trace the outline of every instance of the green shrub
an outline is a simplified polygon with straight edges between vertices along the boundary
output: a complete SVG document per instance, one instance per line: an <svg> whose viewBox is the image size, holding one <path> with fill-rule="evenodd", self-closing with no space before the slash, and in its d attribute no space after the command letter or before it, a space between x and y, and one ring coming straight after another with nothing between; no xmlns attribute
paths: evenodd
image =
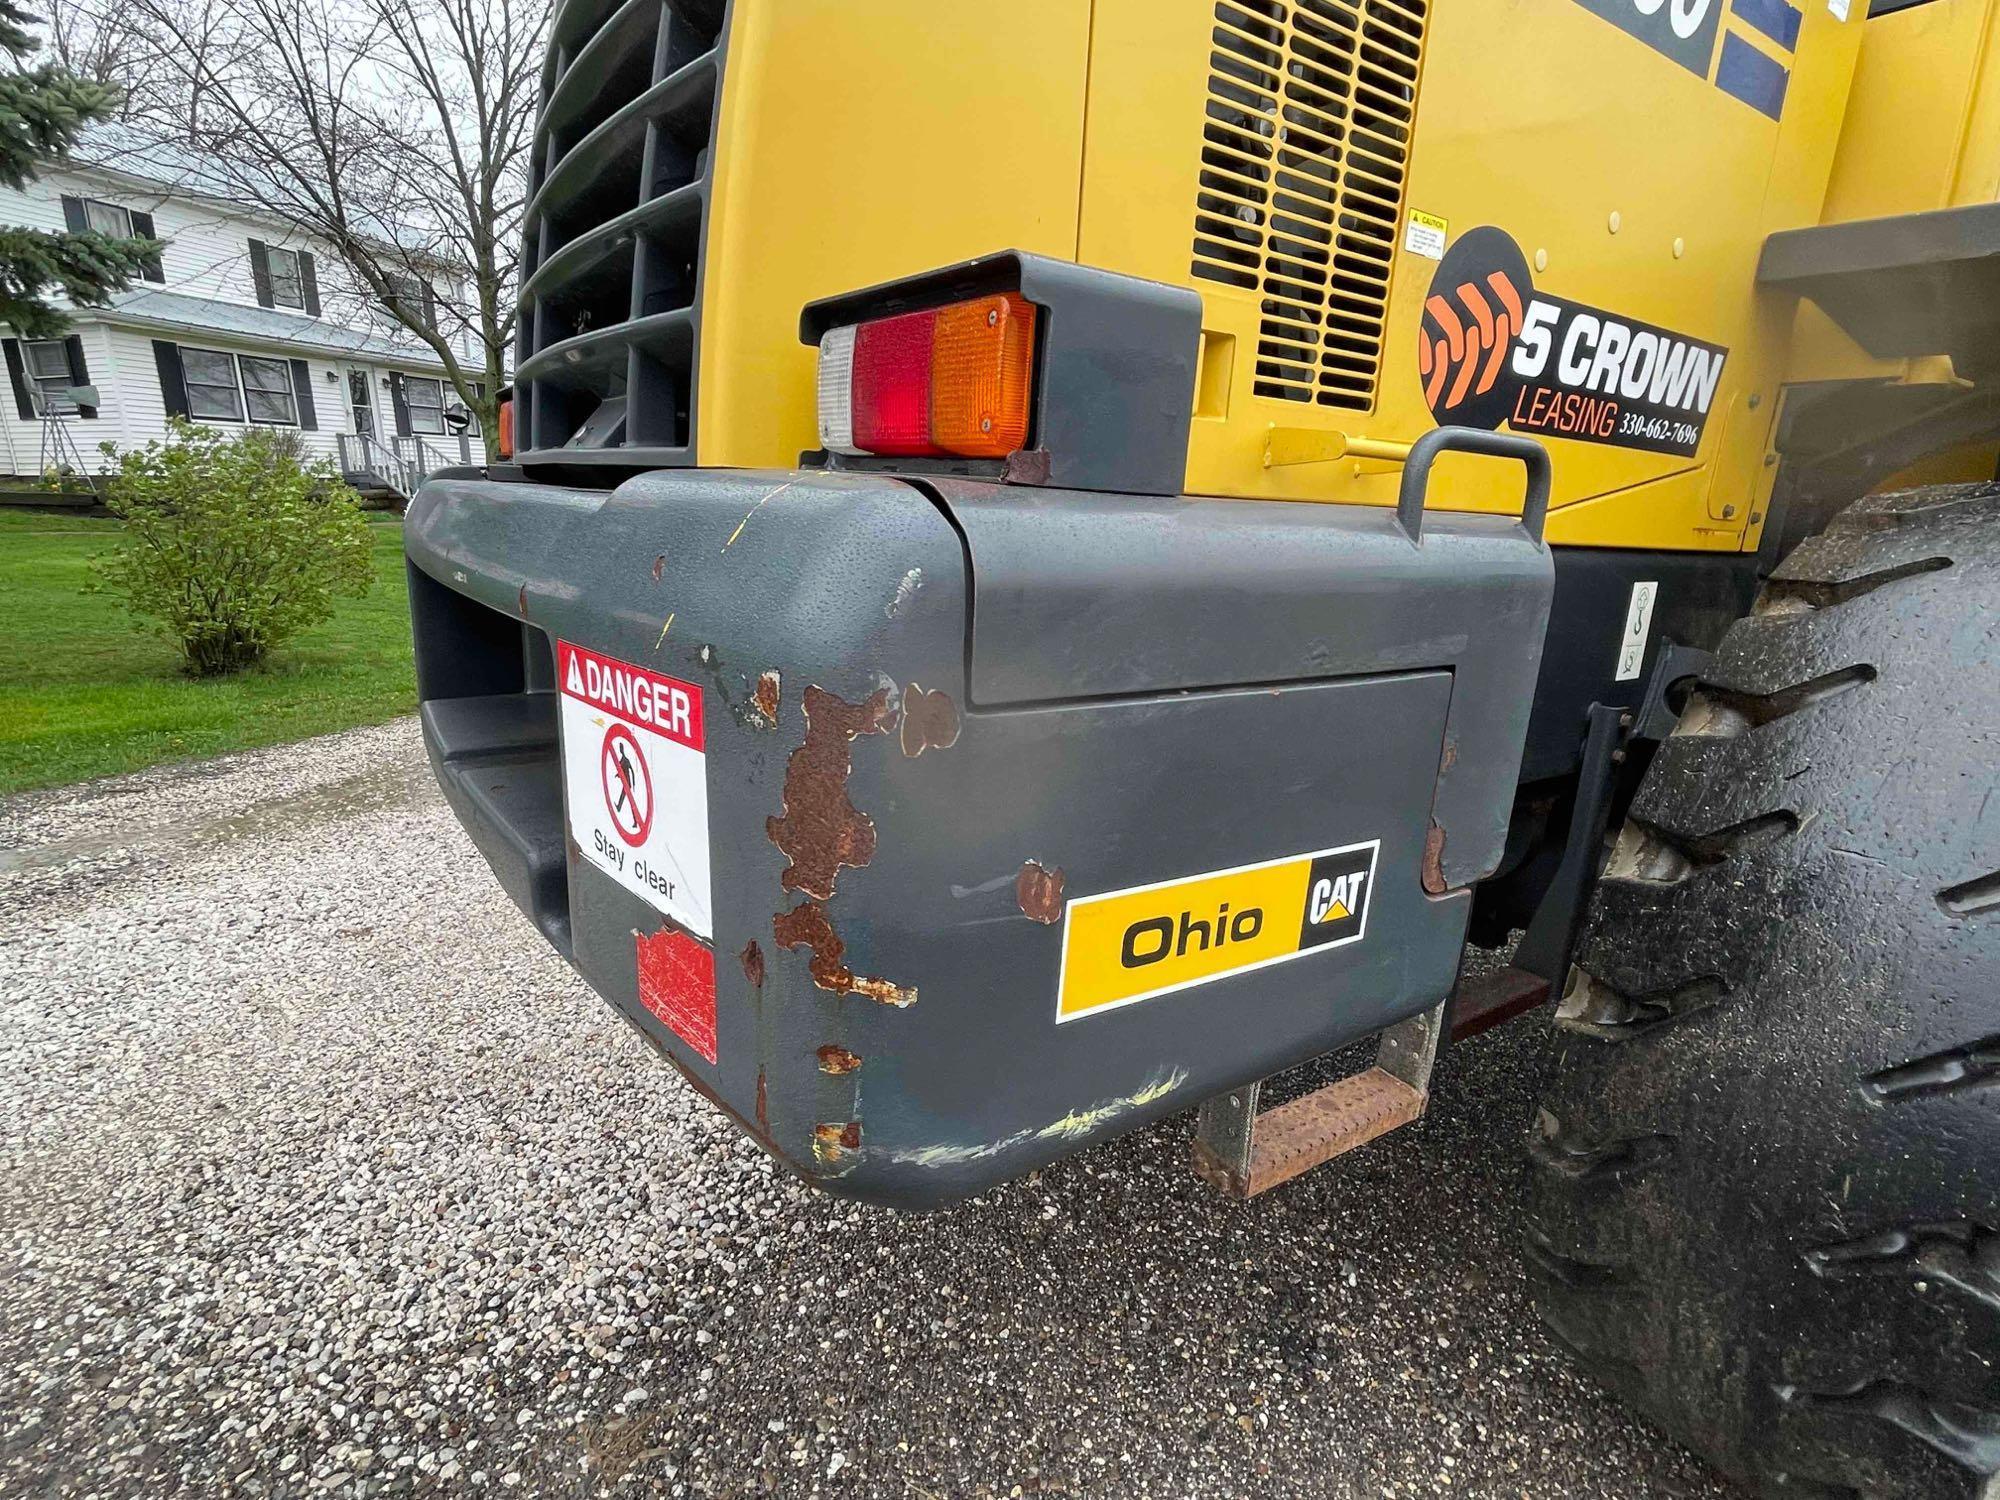
<svg viewBox="0 0 2000 1500"><path fill-rule="evenodd" d="M233 436L175 419L167 438L121 454L110 480L106 504L125 524L116 549L93 560L97 586L121 596L131 610L180 647L188 673L205 678L247 667L299 631L331 617L335 597L364 595L371 580L369 534L355 495L323 460L307 464L295 434L253 427Z"/></svg>

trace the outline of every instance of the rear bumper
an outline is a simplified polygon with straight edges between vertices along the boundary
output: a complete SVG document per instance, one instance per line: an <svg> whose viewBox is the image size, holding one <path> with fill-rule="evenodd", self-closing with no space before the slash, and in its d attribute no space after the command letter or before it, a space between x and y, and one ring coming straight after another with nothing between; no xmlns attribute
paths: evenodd
<svg viewBox="0 0 2000 1500"><path fill-rule="evenodd" d="M776 1156L831 1191L907 1207L950 1201L1416 1013L1442 998L1454 979L1473 881L1498 861L1551 593L1549 554L1510 520L1434 514L1419 546L1374 510L1041 493L962 483L921 488L887 476L655 472L607 493L457 479L425 486L406 523L424 734L442 788L509 895L602 995ZM657 687L633 709L643 794L624 806L613 710L561 692L557 643ZM638 853L668 874L637 878L617 830L650 797L677 844L649 825ZM643 722L676 683L691 691L688 724ZM1248 946L1225 954L1223 925Z"/></svg>

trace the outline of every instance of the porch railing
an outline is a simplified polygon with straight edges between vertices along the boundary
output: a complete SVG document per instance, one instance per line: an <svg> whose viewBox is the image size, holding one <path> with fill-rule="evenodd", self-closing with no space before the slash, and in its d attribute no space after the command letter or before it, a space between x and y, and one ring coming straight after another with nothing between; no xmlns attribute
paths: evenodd
<svg viewBox="0 0 2000 1500"><path fill-rule="evenodd" d="M370 434L337 434L339 462L344 475L351 479L368 475L406 498L414 493L428 475L444 467L484 462L484 448L469 434L441 436L399 435L383 438Z"/></svg>

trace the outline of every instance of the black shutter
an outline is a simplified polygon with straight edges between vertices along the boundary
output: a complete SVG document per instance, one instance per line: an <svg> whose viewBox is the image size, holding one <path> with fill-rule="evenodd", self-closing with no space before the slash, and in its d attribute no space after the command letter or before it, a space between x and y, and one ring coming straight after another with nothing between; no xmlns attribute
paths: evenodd
<svg viewBox="0 0 2000 1500"><path fill-rule="evenodd" d="M297 415L300 428L305 431L317 431L316 413L307 362L301 359L290 359L290 365L292 382L297 405Z"/></svg>
<svg viewBox="0 0 2000 1500"><path fill-rule="evenodd" d="M88 220L84 202L81 198L68 195L61 195L61 202L67 229L73 233L82 233L88 231Z"/></svg>
<svg viewBox="0 0 2000 1500"><path fill-rule="evenodd" d="M313 317L320 317L321 311L317 286L314 258L310 252L300 251L299 256L305 313Z"/></svg>
<svg viewBox="0 0 2000 1500"><path fill-rule="evenodd" d="M26 380L21 346L19 339L7 338L4 342L4 357L19 416L24 421L33 421L37 414Z"/></svg>
<svg viewBox="0 0 2000 1500"><path fill-rule="evenodd" d="M72 386L84 386L90 383L81 337L71 334L64 339L65 353ZM98 415L98 407L78 405L78 416L87 419L95 419Z"/></svg>
<svg viewBox="0 0 2000 1500"><path fill-rule="evenodd" d="M189 416L189 404L182 360L178 346L172 342L153 340L152 345L159 375L164 408L167 415L185 417Z"/></svg>
<svg viewBox="0 0 2000 1500"><path fill-rule="evenodd" d="M130 215L134 237L152 239L157 237L153 216L149 213L131 210ZM142 266L142 275L145 280L163 284L165 279L161 255L156 253L147 257Z"/></svg>
<svg viewBox="0 0 2000 1500"><path fill-rule="evenodd" d="M433 286L425 281L422 285L422 320L425 326L435 332L438 326L435 294Z"/></svg>
<svg viewBox="0 0 2000 1500"><path fill-rule="evenodd" d="M270 277L268 251L265 242L251 238L248 242L256 300L261 307L270 308L274 306Z"/></svg>
<svg viewBox="0 0 2000 1500"><path fill-rule="evenodd" d="M403 375L392 372L389 377L393 416L397 436L412 436L410 413L403 385Z"/></svg>

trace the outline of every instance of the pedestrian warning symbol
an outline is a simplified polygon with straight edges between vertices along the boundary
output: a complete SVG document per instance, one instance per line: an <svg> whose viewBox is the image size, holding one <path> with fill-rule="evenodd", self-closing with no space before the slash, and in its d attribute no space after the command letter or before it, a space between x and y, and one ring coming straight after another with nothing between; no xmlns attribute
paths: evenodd
<svg viewBox="0 0 2000 1500"><path fill-rule="evenodd" d="M603 747L603 786L607 807L614 829L629 847L643 847L651 824L653 796L651 781L643 753L632 730L621 722L614 722L606 732Z"/></svg>
<svg viewBox="0 0 2000 1500"><path fill-rule="evenodd" d="M570 834L581 857L701 939L713 939L703 698L700 687L563 642L557 643L565 797Z"/></svg>

